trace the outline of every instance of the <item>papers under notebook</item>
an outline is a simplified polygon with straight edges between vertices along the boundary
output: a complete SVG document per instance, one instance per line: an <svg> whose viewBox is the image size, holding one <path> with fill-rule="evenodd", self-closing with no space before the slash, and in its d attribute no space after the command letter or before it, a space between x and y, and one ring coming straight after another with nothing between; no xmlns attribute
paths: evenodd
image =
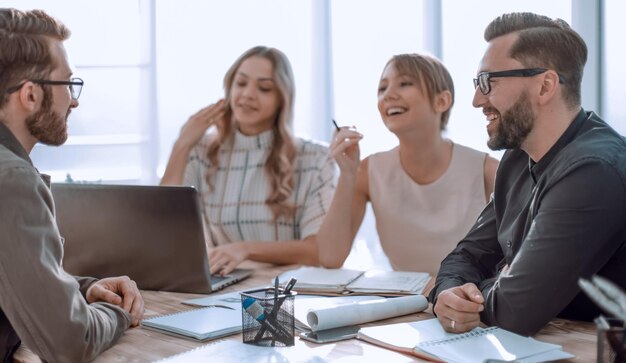
<svg viewBox="0 0 626 363"><path fill-rule="evenodd" d="M464 334L452 334L444 331L437 319L432 319L411 323L406 323L364 328L359 331L357 338L389 349L409 354L425 359L436 361L471 363L481 363L487 359L496 359L505 361L526 362L541 362L560 359L574 358L574 356L561 350L561 346L543 342L528 337L524 337L498 327L478 328Z"/></svg>
<svg viewBox="0 0 626 363"><path fill-rule="evenodd" d="M220 337L240 332L242 319L241 310L233 310L223 307L207 307L187 311L145 319L141 322L144 327L170 334L191 338L202 341Z"/></svg>
<svg viewBox="0 0 626 363"><path fill-rule="evenodd" d="M359 294L402 295L422 293L430 279L430 274L422 272L387 271L361 271L345 269L329 269L314 267L301 267L301 268L285 272L279 276L280 283L285 284L292 276L298 280L293 290L302 293Z"/></svg>

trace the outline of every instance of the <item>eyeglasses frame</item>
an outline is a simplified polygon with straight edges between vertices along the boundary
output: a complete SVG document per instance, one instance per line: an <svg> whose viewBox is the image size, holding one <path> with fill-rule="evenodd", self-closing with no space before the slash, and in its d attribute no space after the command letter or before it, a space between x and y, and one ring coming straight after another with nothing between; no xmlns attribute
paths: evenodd
<svg viewBox="0 0 626 363"><path fill-rule="evenodd" d="M69 86L70 91L72 100L77 100L80 96L84 85L84 81L81 78L75 77L67 81L54 80L36 79L29 80L22 83L18 85L8 88L5 93L9 94L15 92L23 87L29 81L36 84L45 85L60 85Z"/></svg>
<svg viewBox="0 0 626 363"><path fill-rule="evenodd" d="M477 78L474 78L473 81L475 89L480 88L481 93L484 95L488 95L491 91L491 78L506 77L531 77L540 74L544 73L550 69L544 68L528 68L526 69L518 69L502 71L492 72L482 72L477 75ZM566 80L562 75L557 72L559 79L559 83L564 84ZM485 93L480 79L486 77L486 81L485 82L487 90Z"/></svg>

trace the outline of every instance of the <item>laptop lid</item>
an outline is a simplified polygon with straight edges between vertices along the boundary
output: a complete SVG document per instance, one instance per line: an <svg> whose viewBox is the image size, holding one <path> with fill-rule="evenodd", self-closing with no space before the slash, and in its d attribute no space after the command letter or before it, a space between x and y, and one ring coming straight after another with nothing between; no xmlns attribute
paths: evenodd
<svg viewBox="0 0 626 363"><path fill-rule="evenodd" d="M84 184L55 184L51 186L56 208L56 217L61 236L65 239L63 264L66 271L74 275L95 277L99 278L126 275L135 281L140 289L200 293L209 293L229 285L250 275L250 270L238 270L213 282L209 267L197 190L192 187L173 187L126 185Z"/></svg>

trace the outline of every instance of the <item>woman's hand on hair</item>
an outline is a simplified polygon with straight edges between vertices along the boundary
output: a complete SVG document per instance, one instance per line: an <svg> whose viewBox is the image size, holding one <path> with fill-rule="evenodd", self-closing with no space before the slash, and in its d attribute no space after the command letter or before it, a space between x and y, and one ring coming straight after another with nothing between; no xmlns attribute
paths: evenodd
<svg viewBox="0 0 626 363"><path fill-rule="evenodd" d="M198 112L191 116L181 129L177 142L181 147L191 148L198 143L208 128L224 116L225 110L225 101L222 99L217 102L199 110Z"/></svg>
<svg viewBox="0 0 626 363"><path fill-rule="evenodd" d="M360 161L360 151L358 143L363 137L362 133L357 132L355 127L342 127L335 135L330 146L330 151L337 163L342 173L351 173L356 174Z"/></svg>

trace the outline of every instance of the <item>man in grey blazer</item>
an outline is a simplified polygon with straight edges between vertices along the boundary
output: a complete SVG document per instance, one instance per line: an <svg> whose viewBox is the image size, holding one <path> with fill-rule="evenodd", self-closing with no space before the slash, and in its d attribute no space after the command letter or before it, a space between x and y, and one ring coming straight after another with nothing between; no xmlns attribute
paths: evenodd
<svg viewBox="0 0 626 363"><path fill-rule="evenodd" d="M144 311L144 303L135 283L127 277L99 279L69 276L62 267L63 246L54 215L54 204L49 187L49 178L38 173L29 157L29 153L38 142L50 145L62 145L67 138L67 119L72 109L77 107L83 81L73 77L63 42L71 33L62 23L38 10L24 12L14 9L2 8L0 12L0 362L12 361L12 356L22 341L43 360L57 362L74 362L91 360L114 343L128 327L138 325Z"/></svg>

